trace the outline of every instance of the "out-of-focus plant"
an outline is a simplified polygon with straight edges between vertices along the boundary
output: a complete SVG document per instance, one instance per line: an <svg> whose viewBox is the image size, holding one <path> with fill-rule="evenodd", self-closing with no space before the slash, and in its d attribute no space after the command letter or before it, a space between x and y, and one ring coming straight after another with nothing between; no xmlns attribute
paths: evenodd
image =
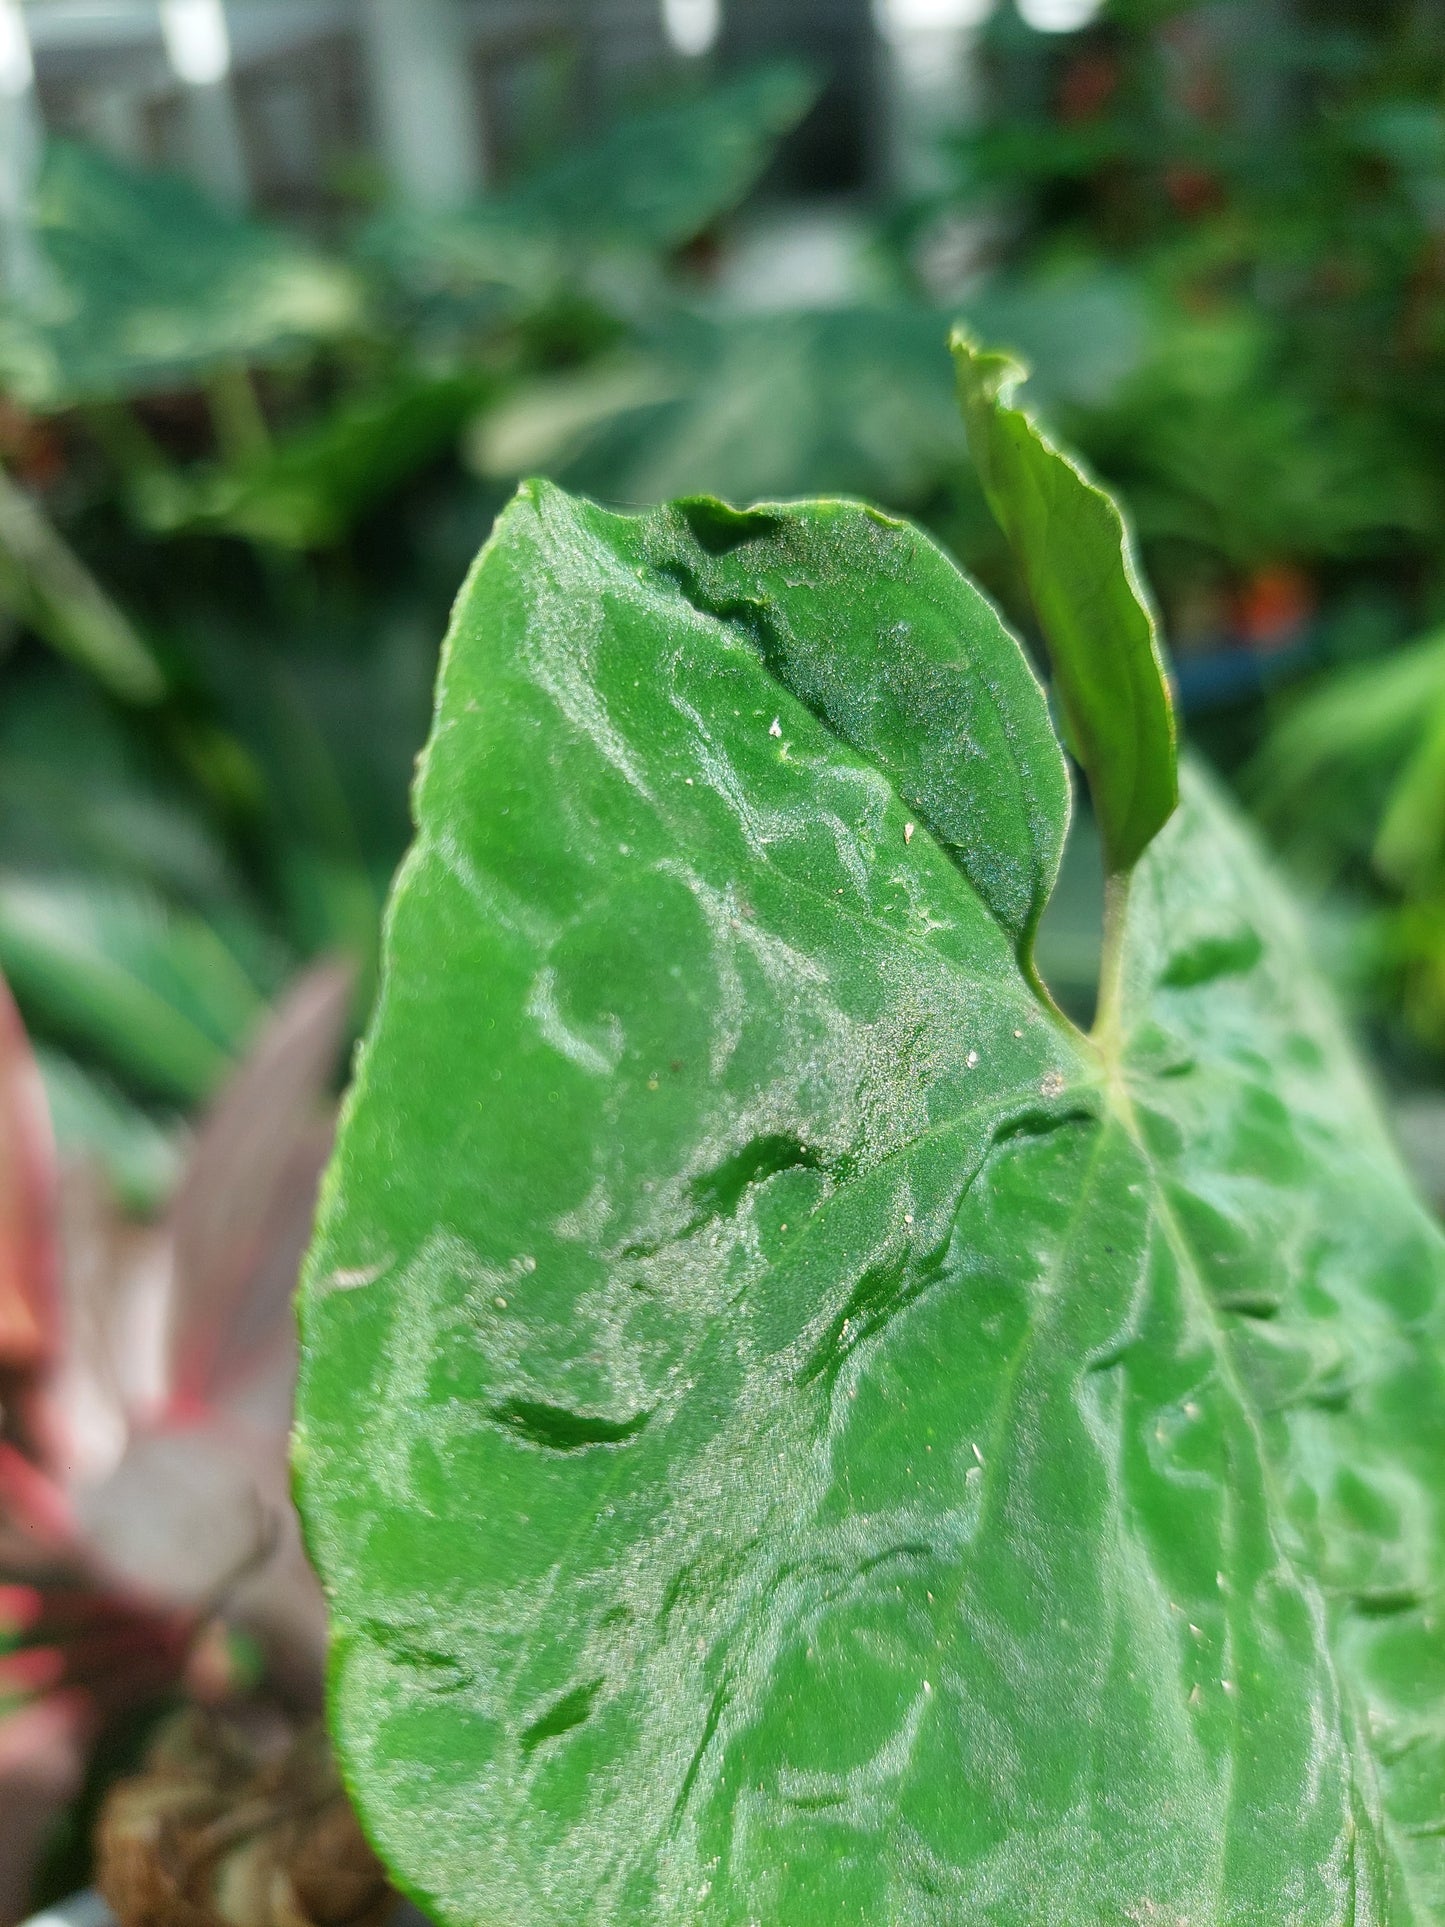
<svg viewBox="0 0 1445 1927"><path fill-rule="evenodd" d="M1445 1053L1445 634L1437 633L1389 657L1338 672L1295 704L1272 730L1255 765L1254 784L1259 810L1276 835L1318 880L1349 890L1365 915L1373 915L1379 935L1366 948L1378 1008L1402 1012L1407 1033L1436 1053Z"/></svg>
<svg viewBox="0 0 1445 1927"><path fill-rule="evenodd" d="M966 217L980 226L994 270L1057 253L1106 263L1134 277L1155 323L1137 369L1104 403L1069 412L1070 433L1127 496L1178 647L1227 635L1268 648L1288 641L1323 608L1323 647L1348 651L1347 614L1364 598L1384 607L1380 627L1398 639L1431 614L1442 590L1445 506L1438 461L1445 379L1445 104L1440 97L1438 24L1403 0L1377 5L1138 4L1115 0L1089 32L1060 37L1031 33L1011 9L1000 8L984 40L983 113L955 148L952 186L916 212L907 232L919 246L944 223Z"/></svg>
<svg viewBox="0 0 1445 1927"><path fill-rule="evenodd" d="M575 372L554 373L522 386L477 421L467 451L478 472L500 482L542 469L607 499L643 504L701 489L738 502L824 491L863 494L947 520L965 461L964 442L937 347L950 318L932 303L899 290L894 297L803 311L736 312L716 300L666 311L614 353ZM1144 323L1134 291L1117 276L1086 271L1015 279L977 292L968 307L972 322L1007 337L1049 369L1044 396L1055 408L1099 399L1112 391L1138 360Z"/></svg>
<svg viewBox="0 0 1445 1927"><path fill-rule="evenodd" d="M363 235L363 253L380 274L389 299L425 341L455 341L505 320L544 319L555 329L586 318L605 332L676 291L665 271L670 251L693 244L748 195L782 139L811 105L817 86L806 70L787 62L742 75L706 93L643 110L469 208L443 214L396 208L380 216Z"/></svg>
<svg viewBox="0 0 1445 1927"><path fill-rule="evenodd" d="M147 392L172 392L192 381L216 383L218 400L234 369L280 362L295 351L357 330L361 291L349 270L289 236L228 213L181 178L138 175L85 146L51 143L30 214L38 264L32 283L11 293L0 316L0 383L22 406L44 415L81 404L100 406Z"/></svg>
<svg viewBox="0 0 1445 1927"><path fill-rule="evenodd" d="M289 1503L285 1455L295 1366L290 1296L331 1131L327 1093L347 1019L350 971L323 964L293 985L200 1126L164 1221L149 1227L121 1215L92 1171L59 1172L39 1073L12 1003L0 988L0 1629L0 1919L22 1910L38 1856L59 1811L80 1789L90 1748L119 1719L183 1693L222 1700L243 1675L234 1635L245 1635L271 1689L295 1707L312 1707L319 1692L324 1617Z"/></svg>

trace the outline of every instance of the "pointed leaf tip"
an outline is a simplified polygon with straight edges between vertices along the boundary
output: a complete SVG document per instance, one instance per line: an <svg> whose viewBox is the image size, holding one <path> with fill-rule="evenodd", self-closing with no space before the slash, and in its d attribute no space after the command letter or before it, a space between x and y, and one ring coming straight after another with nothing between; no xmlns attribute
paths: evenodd
<svg viewBox="0 0 1445 1927"><path fill-rule="evenodd" d="M1160 646L1126 522L1115 500L1045 436L1014 399L1029 370L1009 354L985 349L957 327L950 339L969 444L990 507L1008 539L1029 590L1047 647L1073 747L1087 775L1111 875L1129 871L1177 806L1178 793L1175 719Z"/></svg>

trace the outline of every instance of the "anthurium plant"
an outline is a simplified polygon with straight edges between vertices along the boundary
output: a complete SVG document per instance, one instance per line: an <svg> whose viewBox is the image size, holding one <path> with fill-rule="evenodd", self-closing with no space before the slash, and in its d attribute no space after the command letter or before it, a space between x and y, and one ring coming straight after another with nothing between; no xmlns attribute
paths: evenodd
<svg viewBox="0 0 1445 1927"><path fill-rule="evenodd" d="M991 604L924 534L870 508L835 500L737 510L707 499L621 516L534 482L503 513L458 602L415 802L418 834L391 899L381 995L347 1106L306 1276L297 1465L311 1545L331 1597L333 1726L363 1818L396 1877L447 1927L1286 1927L1445 1920L1444 1245L1405 1178L1279 885L1207 777L1177 760L1161 651L1120 512L1018 404L1019 367L958 337L956 363L973 456L1037 610L1065 742L1087 778L1109 874L1098 1020L1086 1035L1055 1008L1032 948L1068 829L1071 781L1043 688Z"/></svg>

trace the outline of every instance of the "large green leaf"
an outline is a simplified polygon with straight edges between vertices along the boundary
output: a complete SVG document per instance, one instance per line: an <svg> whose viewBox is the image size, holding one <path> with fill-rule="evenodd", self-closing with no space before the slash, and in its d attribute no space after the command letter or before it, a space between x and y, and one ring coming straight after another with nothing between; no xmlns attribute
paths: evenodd
<svg viewBox="0 0 1445 1927"><path fill-rule="evenodd" d="M1174 721L1154 624L1135 562L1128 530L1113 499L1052 443L1013 398L1027 370L1010 355L983 350L961 329L952 341L969 443L986 495L1013 548L1044 633L1074 748L1088 777L1110 874L1127 873L1172 812L1177 799Z"/></svg>
<svg viewBox="0 0 1445 1927"><path fill-rule="evenodd" d="M1437 1619L1444 1571L1443 1245L1398 1168L1278 889L1221 803L1198 780L1136 874L1109 1050L1068 1027L1028 979L1028 936L1065 832L1066 784L1041 693L1012 638L922 535L837 502L740 513L699 501L628 519L530 485L502 518L458 606L416 801L419 831L390 910L383 991L349 1102L305 1285L299 1488L333 1613L332 1719L364 1819L401 1881L454 1927L1121 1927L1127 1922L1334 1927L1433 1921L1445 1906L1445 1675Z"/></svg>

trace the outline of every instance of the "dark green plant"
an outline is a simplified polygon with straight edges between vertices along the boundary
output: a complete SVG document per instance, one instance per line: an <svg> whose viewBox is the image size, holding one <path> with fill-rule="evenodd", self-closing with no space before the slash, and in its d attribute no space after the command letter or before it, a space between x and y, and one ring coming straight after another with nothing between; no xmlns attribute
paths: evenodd
<svg viewBox="0 0 1445 1927"><path fill-rule="evenodd" d="M347 1107L305 1281L297 1467L312 1549L331 1595L333 1725L363 1817L393 1872L443 1923L812 1924L1428 1923L1445 1904L1439 1685L1445 1246L1404 1179L1282 890L1208 778L1189 768L1176 811L1174 731L1153 628L1117 509L1011 400L1015 369L959 340L959 375L974 457L1034 598L1072 748L1088 777L1110 878L1098 1019L1085 1035L1054 1008L1032 952L1067 830L1070 781L1040 685L994 609L924 534L878 511L837 501L736 510L706 498L622 517L533 482L502 515L459 600L416 794L417 835L389 911L381 995Z"/></svg>

